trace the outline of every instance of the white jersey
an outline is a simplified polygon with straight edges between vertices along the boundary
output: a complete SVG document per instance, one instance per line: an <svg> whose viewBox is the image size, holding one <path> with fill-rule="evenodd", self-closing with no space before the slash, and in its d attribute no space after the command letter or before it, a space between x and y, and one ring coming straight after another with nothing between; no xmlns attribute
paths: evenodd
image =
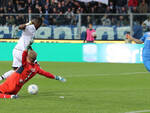
<svg viewBox="0 0 150 113"><path fill-rule="evenodd" d="M26 26L25 30L23 30L22 35L19 40L16 46L15 45L15 49L17 49L21 51L24 51L28 45L32 42L35 35L36 29L34 25L33 24L31 25Z"/></svg>

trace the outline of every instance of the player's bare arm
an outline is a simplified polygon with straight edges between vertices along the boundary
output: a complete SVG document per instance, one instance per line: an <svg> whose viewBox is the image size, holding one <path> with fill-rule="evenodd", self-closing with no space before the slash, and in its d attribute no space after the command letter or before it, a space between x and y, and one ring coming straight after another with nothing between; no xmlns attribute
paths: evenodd
<svg viewBox="0 0 150 113"><path fill-rule="evenodd" d="M21 24L20 26L19 24L19 29L22 30L24 30L26 28L26 24Z"/></svg>
<svg viewBox="0 0 150 113"><path fill-rule="evenodd" d="M29 22L25 24L21 24L19 27L20 30L24 30L26 27L27 26L33 24L32 20L31 22L30 20Z"/></svg>
<svg viewBox="0 0 150 113"><path fill-rule="evenodd" d="M144 43L144 42L140 40L135 38L128 34L126 34L126 38L133 41L138 44L140 44Z"/></svg>

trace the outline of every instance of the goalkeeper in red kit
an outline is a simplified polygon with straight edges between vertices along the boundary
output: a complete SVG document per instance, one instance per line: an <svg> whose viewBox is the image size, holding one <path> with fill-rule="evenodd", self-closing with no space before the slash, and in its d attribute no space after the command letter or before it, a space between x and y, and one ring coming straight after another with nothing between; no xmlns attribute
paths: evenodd
<svg viewBox="0 0 150 113"><path fill-rule="evenodd" d="M0 98L16 98L18 97L17 94L24 84L38 73L38 74L43 75L46 77L64 82L66 81L65 79L59 76L56 76L48 72L47 72L40 68L38 64L33 62L36 60L37 54L37 53L30 48L30 50L25 50L22 55L22 66L20 67L5 80L7 81L5 81L1 84L0 85Z"/></svg>

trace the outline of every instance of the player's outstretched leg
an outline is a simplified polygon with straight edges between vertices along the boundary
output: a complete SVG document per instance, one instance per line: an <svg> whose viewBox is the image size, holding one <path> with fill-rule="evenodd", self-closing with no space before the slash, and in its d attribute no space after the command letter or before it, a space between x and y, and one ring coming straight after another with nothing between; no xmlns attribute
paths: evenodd
<svg viewBox="0 0 150 113"><path fill-rule="evenodd" d="M15 99L19 97L16 95L12 95L0 93L0 98L4 98L13 99Z"/></svg>
<svg viewBox="0 0 150 113"><path fill-rule="evenodd" d="M5 73L1 76L0 75L0 80L3 80L10 76L14 71L15 70L9 70L9 71Z"/></svg>

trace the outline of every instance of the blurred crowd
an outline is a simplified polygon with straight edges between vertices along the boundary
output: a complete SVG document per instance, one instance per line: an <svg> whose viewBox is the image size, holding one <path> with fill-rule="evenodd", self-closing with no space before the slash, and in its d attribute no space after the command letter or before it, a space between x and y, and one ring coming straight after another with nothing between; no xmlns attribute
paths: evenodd
<svg viewBox="0 0 150 113"><path fill-rule="evenodd" d="M150 0L109 0L109 4L108 5L98 2L91 2L87 3L81 2L77 0L0 0L0 25L18 25L25 22L30 21L27 19L29 19L28 15L24 15L34 13L35 15L38 14L42 17L43 21L43 25L77 25L77 24L79 20L79 16L75 14L93 14L88 16L87 15L83 15L81 23L84 25L88 25L89 23L103 25L116 25L120 26L125 25L129 25L129 16L124 15L126 14L133 13L150 13ZM119 14L121 14L116 16L106 15L107 14L113 14L111 13ZM105 13L105 15L92 15L97 13L99 14L101 13ZM19 13L19 15L15 16L10 14L14 14L15 13ZM141 20L138 16L134 19L139 19L140 22ZM7 16L6 13L10 13Z"/></svg>

